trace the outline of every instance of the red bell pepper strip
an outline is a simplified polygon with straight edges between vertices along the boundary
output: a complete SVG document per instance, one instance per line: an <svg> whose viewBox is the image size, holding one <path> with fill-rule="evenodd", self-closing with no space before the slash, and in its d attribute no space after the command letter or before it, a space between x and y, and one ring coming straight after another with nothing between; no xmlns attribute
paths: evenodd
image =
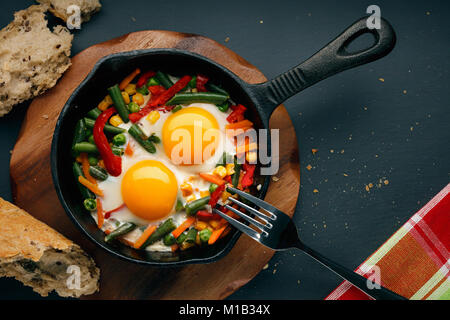
<svg viewBox="0 0 450 320"><path fill-rule="evenodd" d="M149 78L153 77L156 73L153 71L148 71L141 75L137 82L136 86L139 88L146 84Z"/></svg>
<svg viewBox="0 0 450 320"><path fill-rule="evenodd" d="M231 106L231 107L233 111L227 118L227 121L231 123L239 122L244 120L244 114L247 109L247 108L240 104L236 106Z"/></svg>
<svg viewBox="0 0 450 320"><path fill-rule="evenodd" d="M225 189L226 184L221 184L223 185L218 186L214 192L210 195L210 199L208 204L212 207L215 207L222 193Z"/></svg>
<svg viewBox="0 0 450 320"><path fill-rule="evenodd" d="M205 210L201 210L196 213L196 215L198 220L204 221L217 220L221 220L221 216L219 214L215 213L211 213Z"/></svg>
<svg viewBox="0 0 450 320"><path fill-rule="evenodd" d="M121 161L121 157L114 154L103 130L108 120L113 114L117 112L115 108L113 107L102 112L98 117L95 122L93 129L93 133L94 141L99 151L100 155L104 162L105 167L109 174L113 176L119 176L122 170Z"/></svg>
<svg viewBox="0 0 450 320"><path fill-rule="evenodd" d="M179 80L172 86L166 90L154 99L150 99L146 106L142 108L139 112L134 113L130 115L130 120L133 122L138 122L141 118L145 116L158 106L162 106L174 96L178 92L184 88L188 84L191 79L191 76L184 76Z"/></svg>
<svg viewBox="0 0 450 320"><path fill-rule="evenodd" d="M232 179L231 176L228 175L223 178L223 179L229 183L232 183Z"/></svg>
<svg viewBox="0 0 450 320"><path fill-rule="evenodd" d="M196 87L199 93L200 92L206 92L207 90L205 86L206 84L209 80L209 78L203 75L199 74L197 76L196 83Z"/></svg>
<svg viewBox="0 0 450 320"><path fill-rule="evenodd" d="M154 96L158 96L167 90L162 86L160 85L149 86L148 88L152 95L152 99L153 97Z"/></svg>
<svg viewBox="0 0 450 320"><path fill-rule="evenodd" d="M112 210L106 212L104 216L105 219L109 219L109 218L111 214L120 210L125 207L126 207L125 203L123 203L123 204L116 208Z"/></svg>
<svg viewBox="0 0 450 320"><path fill-rule="evenodd" d="M253 179L256 166L253 164L243 164L243 168L245 172L242 178L241 184L243 188L251 186L253 183Z"/></svg>

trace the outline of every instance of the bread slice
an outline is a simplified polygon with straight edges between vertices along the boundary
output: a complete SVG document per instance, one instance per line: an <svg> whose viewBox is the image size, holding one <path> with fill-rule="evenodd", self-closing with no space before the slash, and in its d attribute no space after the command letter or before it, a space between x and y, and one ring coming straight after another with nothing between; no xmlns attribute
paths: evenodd
<svg viewBox="0 0 450 320"><path fill-rule="evenodd" d="M38 95L55 85L60 76L70 67L70 52L73 36L65 27L57 26L51 31L47 26L47 21L44 14L47 8L40 5L33 5L26 9L16 12L12 22L0 31L0 117L9 112L13 106Z"/></svg>
<svg viewBox="0 0 450 320"><path fill-rule="evenodd" d="M34 218L23 210L0 198L0 277L14 277L43 296L54 290L62 297L78 297L91 294L98 291L99 271L94 262L81 248L45 224ZM79 288L76 288L76 281L74 277L79 274Z"/></svg>
<svg viewBox="0 0 450 320"><path fill-rule="evenodd" d="M95 14L96 12L100 11L101 7L99 0L37 0L40 4L48 5L49 11L59 18L67 22L68 18L67 8L71 5L77 5L80 9L81 18L81 22L85 22L90 20L91 16Z"/></svg>

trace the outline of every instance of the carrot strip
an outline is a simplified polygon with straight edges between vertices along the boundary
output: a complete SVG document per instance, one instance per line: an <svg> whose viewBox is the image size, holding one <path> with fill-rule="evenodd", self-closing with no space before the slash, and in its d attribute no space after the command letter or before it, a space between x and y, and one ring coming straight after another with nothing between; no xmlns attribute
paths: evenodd
<svg viewBox="0 0 450 320"><path fill-rule="evenodd" d="M230 123L226 125L226 129L236 129L248 127L252 127L253 125L253 123L251 121L247 120L243 120L238 122L232 123Z"/></svg>
<svg viewBox="0 0 450 320"><path fill-rule="evenodd" d="M220 239L226 236L230 232L232 228L229 226L227 226L223 233L220 235L219 239Z"/></svg>
<svg viewBox="0 0 450 320"><path fill-rule="evenodd" d="M226 181L212 174L204 173L199 173L199 176L203 178L203 179L207 181L218 185L222 185L226 183Z"/></svg>
<svg viewBox="0 0 450 320"><path fill-rule="evenodd" d="M141 72L139 68L137 68L130 74L126 77L120 82L119 87L120 90L124 90L127 86L136 76L137 75Z"/></svg>
<svg viewBox="0 0 450 320"><path fill-rule="evenodd" d="M215 243L219 238L222 233L223 233L227 226L224 226L219 229L213 231L208 241L208 244L211 245Z"/></svg>
<svg viewBox="0 0 450 320"><path fill-rule="evenodd" d="M84 175L88 181L95 185L97 185L97 183L96 179L91 176L89 170L90 165L89 164L88 157L87 153L81 153L80 155L82 167L82 170Z"/></svg>
<svg viewBox="0 0 450 320"><path fill-rule="evenodd" d="M194 218L196 217L190 216L192 217L188 217L180 226L179 225L176 229L172 231L172 235L176 238L178 238L181 234L182 233L194 223L196 219Z"/></svg>
<svg viewBox="0 0 450 320"><path fill-rule="evenodd" d="M231 138L233 137L237 137L241 135L245 134L245 132L251 129L253 129L253 127L243 127L241 128L236 129L232 129L226 130L226 132L227 136Z"/></svg>
<svg viewBox="0 0 450 320"><path fill-rule="evenodd" d="M179 244L175 244L171 245L171 251L173 252L177 251L179 246L177 245Z"/></svg>
<svg viewBox="0 0 450 320"><path fill-rule="evenodd" d="M97 216L98 224L97 222L98 228L102 228L104 222L103 209L101 201L98 197L97 200Z"/></svg>
<svg viewBox="0 0 450 320"><path fill-rule="evenodd" d="M124 152L126 155L131 156L132 156L134 152L130 144L131 143L128 143Z"/></svg>
<svg viewBox="0 0 450 320"><path fill-rule="evenodd" d="M139 249L144 243L151 235L155 231L157 227L154 225L149 225L142 234L139 238L133 245L133 246L135 249Z"/></svg>
<svg viewBox="0 0 450 320"><path fill-rule="evenodd" d="M81 175L78 177L78 181L84 186L90 190L95 194L99 196L103 196L103 194L102 190L98 188L98 186L92 183L82 176Z"/></svg>

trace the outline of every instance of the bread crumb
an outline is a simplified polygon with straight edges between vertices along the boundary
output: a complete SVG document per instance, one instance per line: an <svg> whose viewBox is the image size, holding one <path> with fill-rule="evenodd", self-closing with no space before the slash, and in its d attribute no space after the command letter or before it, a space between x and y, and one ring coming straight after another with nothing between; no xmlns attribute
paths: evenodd
<svg viewBox="0 0 450 320"><path fill-rule="evenodd" d="M264 270L268 269L269 265L270 264L266 264L263 268L263 270Z"/></svg>
<svg viewBox="0 0 450 320"><path fill-rule="evenodd" d="M275 176L272 176L272 180L275 182L279 181L279 178Z"/></svg>
<svg viewBox="0 0 450 320"><path fill-rule="evenodd" d="M318 189L314 189L313 192L314 193L318 193L320 191Z"/></svg>
<svg viewBox="0 0 450 320"><path fill-rule="evenodd" d="M131 20L134 22L136 22L136 18L132 16L131 15Z"/></svg>
<svg viewBox="0 0 450 320"><path fill-rule="evenodd" d="M312 168L312 167L309 163L306 167L306 168L309 172Z"/></svg>
<svg viewBox="0 0 450 320"><path fill-rule="evenodd" d="M259 23L262 24L263 24L263 20L260 20Z"/></svg>
<svg viewBox="0 0 450 320"><path fill-rule="evenodd" d="M318 149L311 149L312 154L315 155L318 151Z"/></svg>
<svg viewBox="0 0 450 320"><path fill-rule="evenodd" d="M229 42L230 38L231 37L226 37L224 41L227 42Z"/></svg>
<svg viewBox="0 0 450 320"><path fill-rule="evenodd" d="M373 188L373 183L369 183L368 186L369 188Z"/></svg>
<svg viewBox="0 0 450 320"><path fill-rule="evenodd" d="M43 117L43 118L47 120L48 118L49 120L49 116L45 114L41 116Z"/></svg>
<svg viewBox="0 0 450 320"><path fill-rule="evenodd" d="M368 193L370 190L368 185L365 185L365 189Z"/></svg>
<svg viewBox="0 0 450 320"><path fill-rule="evenodd" d="M407 90L403 90L403 94L407 94Z"/></svg>
<svg viewBox="0 0 450 320"><path fill-rule="evenodd" d="M389 180L385 179L387 180L384 180L384 184L387 185L389 184Z"/></svg>
<svg viewBox="0 0 450 320"><path fill-rule="evenodd" d="M274 269L273 272L274 275L277 271L277 269Z"/></svg>
<svg viewBox="0 0 450 320"><path fill-rule="evenodd" d="M344 173L342 174L346 177L348 177L348 174Z"/></svg>
<svg viewBox="0 0 450 320"><path fill-rule="evenodd" d="M330 153L334 153L334 150L332 149L331 148Z"/></svg>
<svg viewBox="0 0 450 320"><path fill-rule="evenodd" d="M381 82L385 82L385 80L386 79L382 78L377 79Z"/></svg>
<svg viewBox="0 0 450 320"><path fill-rule="evenodd" d="M430 11L427 11L426 14L427 15L429 16L431 13Z"/></svg>

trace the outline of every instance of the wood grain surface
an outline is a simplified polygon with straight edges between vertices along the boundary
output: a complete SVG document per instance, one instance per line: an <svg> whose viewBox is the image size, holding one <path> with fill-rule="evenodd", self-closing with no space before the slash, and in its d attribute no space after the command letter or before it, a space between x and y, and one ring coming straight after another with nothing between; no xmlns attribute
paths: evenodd
<svg viewBox="0 0 450 320"><path fill-rule="evenodd" d="M14 201L18 205L80 245L94 258L101 270L100 292L86 299L223 299L251 280L268 263L274 252L243 235L228 255L215 263L172 268L159 268L137 265L112 256L87 239L68 217L59 202L52 182L50 166L50 150L53 132L59 113L72 92L87 75L95 63L102 57L111 53L150 48L176 48L194 52L205 56L223 65L249 83L259 83L267 80L261 72L242 58L219 43L202 36L165 31L139 31L89 47L72 58L72 65L55 87L43 95L33 100L27 112L16 144L11 157L10 170ZM297 143L293 126L284 106L279 106L270 119L270 128L280 128L280 169L271 183L265 199L290 215L294 212L299 190L299 168Z"/></svg>

